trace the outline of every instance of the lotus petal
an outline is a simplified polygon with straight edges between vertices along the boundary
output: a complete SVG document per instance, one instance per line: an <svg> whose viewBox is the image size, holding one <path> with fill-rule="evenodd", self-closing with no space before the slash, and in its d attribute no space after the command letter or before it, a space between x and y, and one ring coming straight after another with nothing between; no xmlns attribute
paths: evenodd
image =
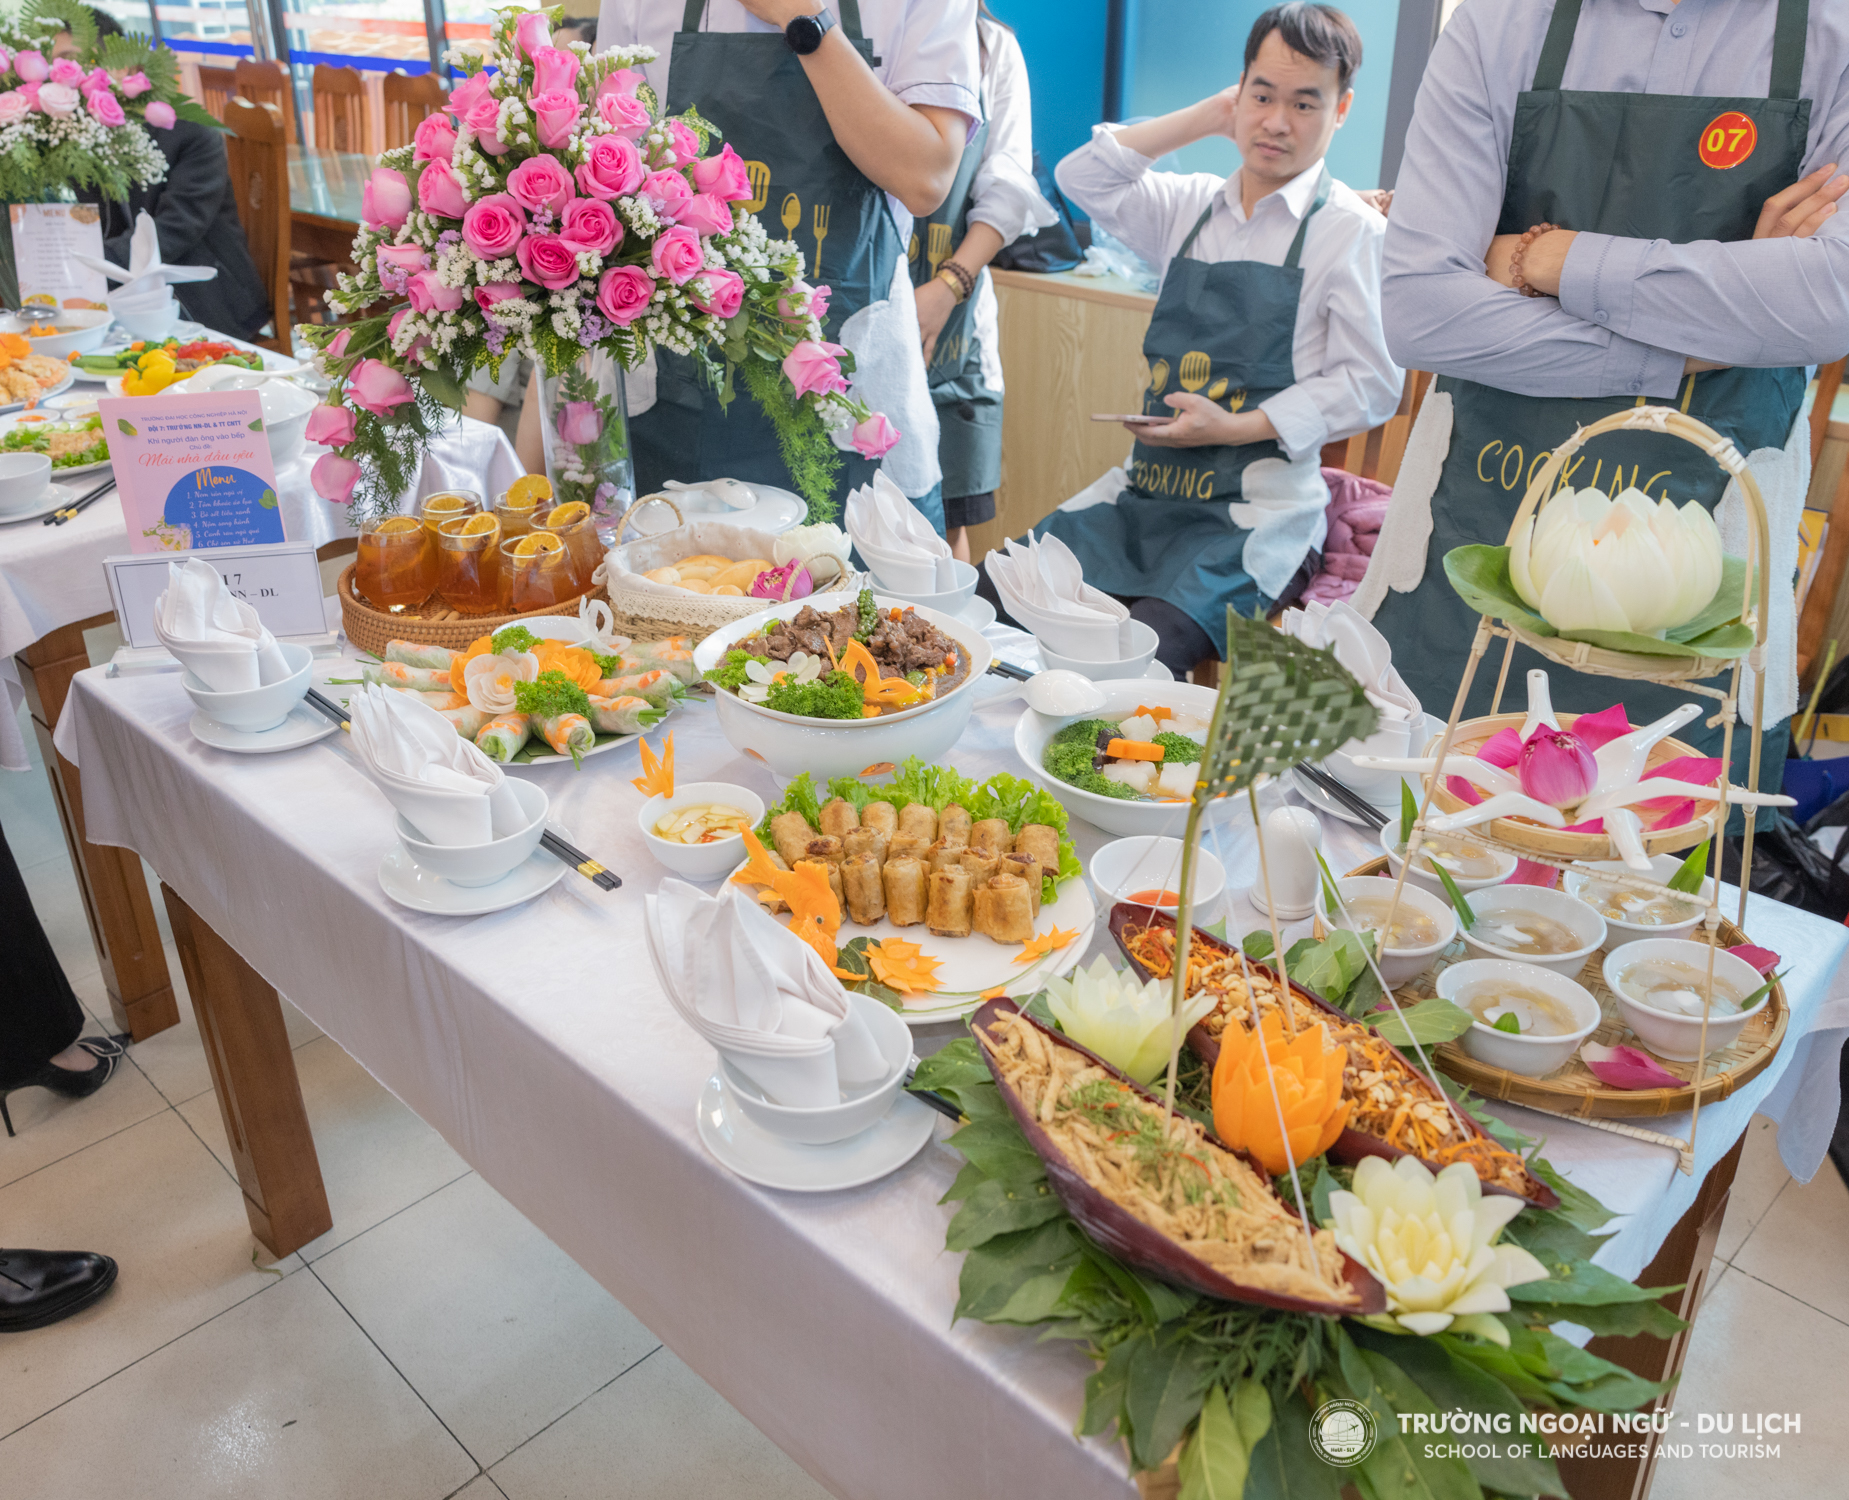
<svg viewBox="0 0 1849 1500"><path fill-rule="evenodd" d="M1564 631L1606 630L1629 631L1635 628L1624 606L1602 576L1593 569L1585 550L1562 561L1547 579L1543 589L1541 613L1556 629Z"/></svg>
<svg viewBox="0 0 1849 1500"><path fill-rule="evenodd" d="M1751 965L1763 976L1772 971L1780 961L1779 955L1770 950L1750 944L1739 944L1725 950Z"/></svg>
<svg viewBox="0 0 1849 1500"><path fill-rule="evenodd" d="M1600 1081L1612 1087L1627 1090L1659 1088L1681 1088L1684 1082L1642 1051L1626 1045L1608 1047L1589 1041L1581 1045L1579 1054L1581 1059Z"/></svg>
<svg viewBox="0 0 1849 1500"><path fill-rule="evenodd" d="M1631 728L1624 705L1617 703L1603 710L1578 716L1571 727L1573 733L1595 752L1603 745L1630 732Z"/></svg>
<svg viewBox="0 0 1849 1500"><path fill-rule="evenodd" d="M1476 753L1478 758L1492 765L1506 769L1512 769L1518 764L1523 742L1521 737L1511 726L1499 730L1481 745Z"/></svg>

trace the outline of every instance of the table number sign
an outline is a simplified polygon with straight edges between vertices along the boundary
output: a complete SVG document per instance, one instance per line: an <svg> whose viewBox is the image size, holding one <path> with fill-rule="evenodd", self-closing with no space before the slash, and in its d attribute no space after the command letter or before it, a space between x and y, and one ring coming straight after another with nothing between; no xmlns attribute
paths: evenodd
<svg viewBox="0 0 1849 1500"><path fill-rule="evenodd" d="M177 552L279 543L286 539L259 395L253 391L225 391L129 398L105 398L98 402L133 552Z"/></svg>
<svg viewBox="0 0 1849 1500"><path fill-rule="evenodd" d="M233 597L253 605L264 625L277 637L299 639L326 635L321 576L314 545L307 541L245 547L113 556L103 562L120 629L131 651L164 650L154 630L155 602L168 585L169 565L197 555L218 569Z"/></svg>

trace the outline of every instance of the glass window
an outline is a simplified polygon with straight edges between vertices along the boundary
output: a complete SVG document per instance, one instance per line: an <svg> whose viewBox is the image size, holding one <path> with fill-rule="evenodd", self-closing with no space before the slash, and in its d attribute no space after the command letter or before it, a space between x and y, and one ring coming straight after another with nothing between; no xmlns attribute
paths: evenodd
<svg viewBox="0 0 1849 1500"><path fill-rule="evenodd" d="M445 35L449 46L454 47L483 42L490 36L496 9L505 7L505 0L449 0L445 7L446 13ZM461 76L460 71L451 69L454 76Z"/></svg>
<svg viewBox="0 0 1849 1500"><path fill-rule="evenodd" d="M95 0L93 8L110 14L125 30L145 37L152 35L151 6L152 0Z"/></svg>
<svg viewBox="0 0 1849 1500"><path fill-rule="evenodd" d="M353 67L365 71L389 72L401 68L412 75L429 71L430 61L423 0L284 0L283 11L287 30L289 59L295 68L304 98L313 64Z"/></svg>
<svg viewBox="0 0 1849 1500"><path fill-rule="evenodd" d="M243 0L203 0L199 3L182 6L160 4L155 9L163 41L174 50L196 54L198 61L208 66L228 67L239 57L254 57L249 11ZM126 20L114 3L105 7Z"/></svg>

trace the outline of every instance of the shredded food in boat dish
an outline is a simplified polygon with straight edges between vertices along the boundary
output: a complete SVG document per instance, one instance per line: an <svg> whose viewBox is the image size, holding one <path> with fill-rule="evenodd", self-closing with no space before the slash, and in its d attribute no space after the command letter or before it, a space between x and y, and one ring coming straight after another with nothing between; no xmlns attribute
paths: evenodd
<svg viewBox="0 0 1849 1500"><path fill-rule="evenodd" d="M1310 1263L1302 1224L1275 1196L1267 1179L1246 1161L1210 1140L1200 1125L1177 1112L1165 1125L1162 1107L1123 1083L1078 1051L1051 1041L1016 1012L978 1029L1006 1087L1012 1089L1080 1175L1107 1198L1229 1279L1260 1290L1327 1301L1359 1302L1344 1278L1342 1257L1329 1230L1314 1235L1320 1277Z"/></svg>

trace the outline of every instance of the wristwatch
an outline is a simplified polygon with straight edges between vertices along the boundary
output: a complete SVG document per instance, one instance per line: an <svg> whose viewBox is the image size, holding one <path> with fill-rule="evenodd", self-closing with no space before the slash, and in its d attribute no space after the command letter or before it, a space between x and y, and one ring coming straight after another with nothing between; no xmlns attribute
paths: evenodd
<svg viewBox="0 0 1849 1500"><path fill-rule="evenodd" d="M799 16L791 20L785 29L786 42L793 52L801 56L813 54L820 46L826 33L838 24L836 18L826 7L815 14Z"/></svg>

